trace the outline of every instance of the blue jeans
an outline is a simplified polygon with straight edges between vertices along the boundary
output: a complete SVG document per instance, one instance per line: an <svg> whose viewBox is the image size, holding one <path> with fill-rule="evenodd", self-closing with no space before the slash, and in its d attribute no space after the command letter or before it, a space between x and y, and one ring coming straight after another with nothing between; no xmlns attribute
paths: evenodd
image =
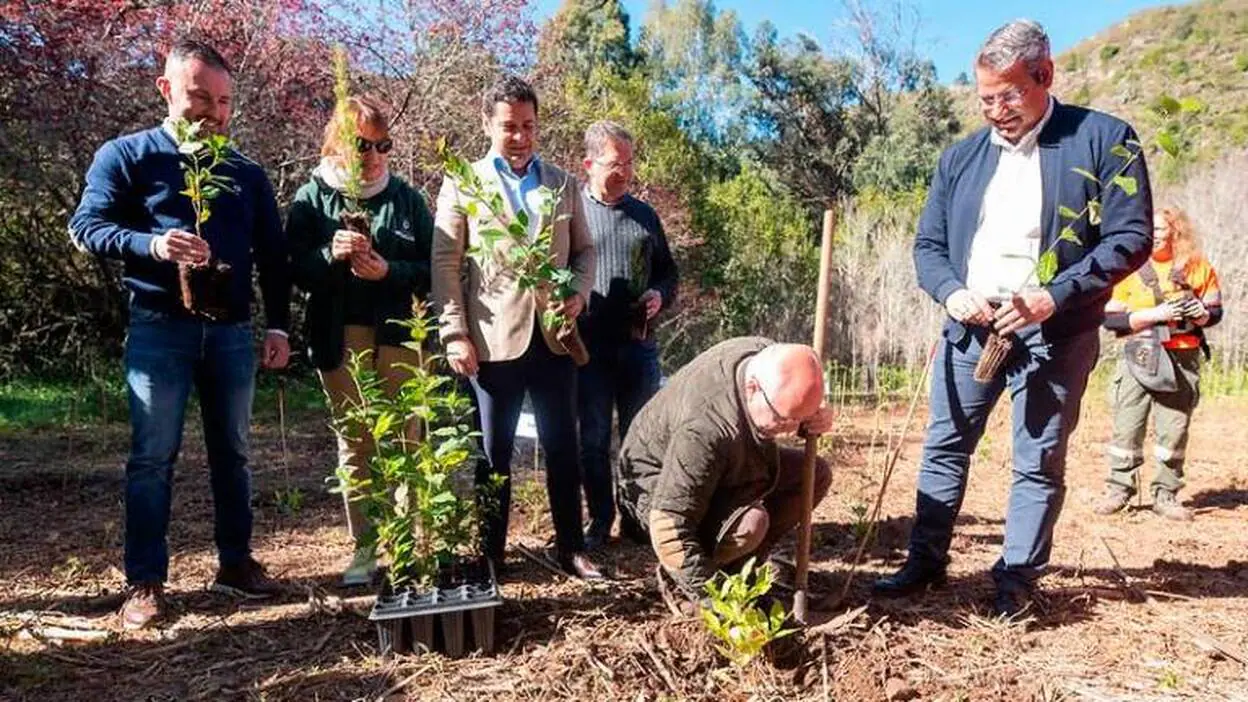
<svg viewBox="0 0 1248 702"><path fill-rule="evenodd" d="M993 567L994 580L1001 589L1029 588L1049 562L1053 529L1061 509L1066 490L1064 476L1068 441L1078 422L1081 399L1100 348L1096 329L1047 344L1038 328L1027 330L1016 342L1003 370L990 383L977 383L972 376L986 336L985 328L972 328L962 335L962 326L949 323L935 359L931 387L930 416L918 484L916 519L910 538L910 558L927 567L944 568L954 525L964 497L969 465L990 414L1001 394L1008 389L1012 401L1013 479L1005 525L1003 554Z"/></svg>
<svg viewBox="0 0 1248 702"><path fill-rule="evenodd" d="M173 469L182 441L185 408L192 385L199 395L214 507L214 537L222 566L235 565L249 558L252 523L250 474L247 463L248 436L255 376L255 360L250 323L219 323L179 318L134 309L128 330L124 360L132 429L131 454L126 466L125 497L125 571L129 583L165 582L168 572L167 535L170 517Z"/></svg>
<svg viewBox="0 0 1248 702"><path fill-rule="evenodd" d="M618 413L618 431L621 442L626 435L633 419L641 408L659 390L660 374L657 345L653 340L629 341L617 344L595 343L592 338L588 340L591 361L578 370L578 408L580 439L580 459L586 500L591 523L590 530L604 536L609 532L615 517L614 492L610 455L613 410Z"/></svg>
<svg viewBox="0 0 1248 702"><path fill-rule="evenodd" d="M564 555L584 551L575 411L576 369L569 356L553 354L536 327L530 345L522 357L508 361L481 362L478 373L472 380L477 402L485 460L478 462L476 476L477 486L487 485L491 474L505 477L493 509L488 509L482 521L482 545L486 556L501 564L504 553L510 508L511 488L511 463L516 429L526 391L531 398L541 447L546 457L546 483L558 551Z"/></svg>

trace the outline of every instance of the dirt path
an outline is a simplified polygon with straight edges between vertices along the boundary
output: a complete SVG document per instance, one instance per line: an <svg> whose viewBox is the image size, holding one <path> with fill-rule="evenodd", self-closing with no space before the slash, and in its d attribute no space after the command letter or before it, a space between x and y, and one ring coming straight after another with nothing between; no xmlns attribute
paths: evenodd
<svg viewBox="0 0 1248 702"><path fill-rule="evenodd" d="M1009 479L1007 418L999 409L975 466L953 547L951 587L910 602L869 602L869 578L896 567L903 555L913 504L917 445L908 446L887 496L878 540L851 592L849 607L867 604L865 611L829 636L810 636L780 666L734 671L716 657L697 622L672 622L654 594L651 557L642 549L620 545L609 558L620 577L609 586L590 587L552 575L516 555L516 577L505 585L497 656L453 661L434 655L381 659L358 592L341 591L334 581L350 554L337 497L322 492L333 445L316 414L297 421L289 438L292 472L307 500L295 514L282 514L272 495L283 483L276 430L262 426L255 437L257 555L292 593L266 606L241 605L203 591L214 573L210 502L201 440L189 432L176 484L170 590L179 616L164 630L58 646L29 637L31 629L55 625L111 629L120 597L120 467L129 441L124 426L0 437L0 700L198 700L507 699L694 699L981 700L1132 699L1248 700L1248 663L1233 660L1248 650L1248 436L1242 427L1244 401L1218 400L1202 405L1196 420L1185 496L1198 515L1192 524L1163 523L1145 508L1107 519L1093 516L1089 505L1101 487L1108 422L1102 398L1092 395L1074 442L1068 469L1069 495L1058 528L1051 575L1035 622L1009 627L983 619L992 587L987 571L998 554ZM836 488L816 513L815 593L840 590L884 452L871 446L876 413L861 409L846 414L835 446ZM528 499L518 499L513 539L539 544L549 530L540 493L530 489ZM1146 602L1126 599L1109 551ZM879 415L881 431L900 424L900 409Z"/></svg>

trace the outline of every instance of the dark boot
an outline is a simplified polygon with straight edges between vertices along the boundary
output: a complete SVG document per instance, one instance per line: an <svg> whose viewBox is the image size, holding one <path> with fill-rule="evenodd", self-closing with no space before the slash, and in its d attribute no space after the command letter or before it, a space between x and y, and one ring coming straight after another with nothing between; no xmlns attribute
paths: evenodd
<svg viewBox="0 0 1248 702"><path fill-rule="evenodd" d="M1025 589L1013 588L999 588L996 592L992 608L992 615L996 618L1008 620L1014 620L1019 618L1030 609L1032 600L1031 592Z"/></svg>
<svg viewBox="0 0 1248 702"><path fill-rule="evenodd" d="M897 573L877 580L872 587L872 594L881 597L899 597L925 591L929 588L938 588L945 585L947 578L945 566L941 566L920 563L912 560L908 560Z"/></svg>

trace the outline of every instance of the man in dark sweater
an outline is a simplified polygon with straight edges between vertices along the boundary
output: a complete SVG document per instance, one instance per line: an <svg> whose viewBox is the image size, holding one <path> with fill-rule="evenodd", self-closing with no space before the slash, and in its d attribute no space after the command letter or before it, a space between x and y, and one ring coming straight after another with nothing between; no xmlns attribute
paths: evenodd
<svg viewBox="0 0 1248 702"><path fill-rule="evenodd" d="M801 520L803 449L779 446L776 438L802 430L811 436L828 430L833 416L824 402L823 372L811 347L776 343L761 337L743 337L720 342L679 370L638 415L620 450L618 493L622 533L649 540L660 562L660 584L673 579L692 603L702 598L704 583L718 570L730 570L752 555L763 555ZM821 458L814 469L814 500L817 505L830 487L832 473Z"/></svg>
<svg viewBox="0 0 1248 702"><path fill-rule="evenodd" d="M166 612L162 585L167 578L172 469L180 447L186 402L193 386L199 394L214 503L215 537L220 566L212 589L249 598L270 596L276 588L249 552L253 521L247 451L255 366L250 317L253 266L258 268L268 330L263 341L263 366L283 368L288 360L289 277L285 241L272 188L262 168L236 152L218 172L232 181L212 203L211 216L201 224L203 237L195 236L195 214L184 190L183 160L172 132L172 121L182 117L209 133L225 134L231 111L231 72L223 58L210 46L183 40L172 47L157 85L169 109L165 125L111 140L100 148L87 174L85 191L69 226L74 243L94 255L121 260L131 304L124 363L131 412L132 440L125 485L125 570L130 591L121 612L123 627L136 630L156 621ZM212 318L186 310L180 297L179 264L202 267L210 261L229 264L232 274L219 294L221 307Z"/></svg>
<svg viewBox="0 0 1248 702"><path fill-rule="evenodd" d="M586 132L584 165L589 180L580 193L598 260L595 283L587 311L579 320L580 330L590 351L591 361L578 371L578 408L584 488L591 522L585 539L588 549L602 547L609 535L615 516L610 456L612 412L618 413L618 431L622 441L636 413L659 390L660 374L657 348L651 320L676 299L677 270L656 211L629 193L633 178L633 138L622 126L606 120L593 123Z"/></svg>

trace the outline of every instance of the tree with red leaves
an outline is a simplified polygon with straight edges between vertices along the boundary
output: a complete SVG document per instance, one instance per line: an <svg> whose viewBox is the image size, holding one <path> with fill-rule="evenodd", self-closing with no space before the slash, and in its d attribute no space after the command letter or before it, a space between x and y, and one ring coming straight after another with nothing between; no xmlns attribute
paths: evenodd
<svg viewBox="0 0 1248 702"><path fill-rule="evenodd" d="M120 346L124 302L115 272L107 263L71 253L64 226L77 201L92 154L105 140L158 123L164 111L154 84L168 46L177 38L190 35L216 47L235 68L235 113L231 134L244 152L266 168L284 203L318 158L321 131L333 105L330 46L344 44L361 74L355 83L394 105L396 150L391 166L417 185L435 181L433 146L438 135L457 143L480 137L477 94L499 69L523 70L532 64L535 32L525 0L395 0L346 2L326 0L201 0L192 4L162 0L17 0L0 6L0 247L25 253L0 269L0 377L19 371L81 371L100 348L115 356Z"/></svg>

